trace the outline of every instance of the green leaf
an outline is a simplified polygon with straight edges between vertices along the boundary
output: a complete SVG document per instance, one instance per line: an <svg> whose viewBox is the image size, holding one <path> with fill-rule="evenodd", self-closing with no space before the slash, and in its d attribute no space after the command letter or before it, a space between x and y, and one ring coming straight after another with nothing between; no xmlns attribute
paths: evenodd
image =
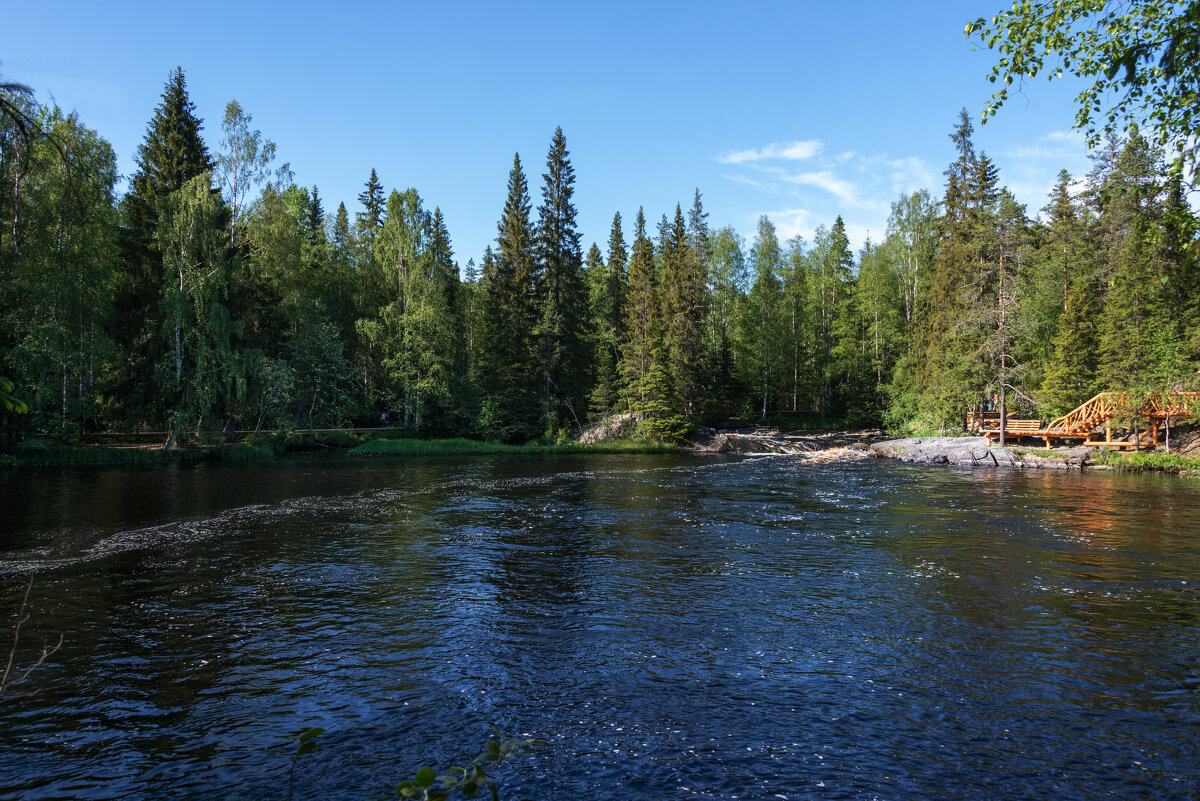
<svg viewBox="0 0 1200 801"><path fill-rule="evenodd" d="M318 727L314 727L308 729L299 735L298 740L301 743L305 743L315 738L326 731L326 729Z"/></svg>
<svg viewBox="0 0 1200 801"><path fill-rule="evenodd" d="M493 756L498 756L500 753L500 745L496 742L492 740L487 740L485 744L486 751Z"/></svg>
<svg viewBox="0 0 1200 801"><path fill-rule="evenodd" d="M429 767L425 767L417 771L415 778L415 786L422 788L427 788L431 786L435 780L436 776L434 769Z"/></svg>

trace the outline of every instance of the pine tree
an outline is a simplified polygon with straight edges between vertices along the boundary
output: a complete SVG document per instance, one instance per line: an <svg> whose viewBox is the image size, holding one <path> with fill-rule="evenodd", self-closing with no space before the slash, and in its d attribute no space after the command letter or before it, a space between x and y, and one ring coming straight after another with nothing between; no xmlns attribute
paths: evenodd
<svg viewBox="0 0 1200 801"><path fill-rule="evenodd" d="M533 231L530 219L531 206L526 179L517 153L508 178L507 198L498 227L496 253L489 248L484 258L481 280L482 294L476 380L481 400L477 430L486 437L511 442L521 442L538 434L539 361L534 342L537 308L534 295L534 264Z"/></svg>
<svg viewBox="0 0 1200 801"><path fill-rule="evenodd" d="M310 269L314 271L324 271L327 255L327 239L325 227L325 214L319 195L317 186L313 185L311 193L308 220L308 264Z"/></svg>
<svg viewBox="0 0 1200 801"><path fill-rule="evenodd" d="M704 343L704 284L697 252L685 226L681 208L677 203L673 221L664 226L660 251L662 275L661 296L664 344L668 361L668 370L683 406L684 414L691 417L699 412L698 401L702 391Z"/></svg>
<svg viewBox="0 0 1200 801"><path fill-rule="evenodd" d="M1166 232L1167 207L1173 202L1169 185L1160 178L1165 172L1161 152L1136 132L1126 143L1103 189L1106 205L1102 226L1127 225L1123 232L1108 230L1107 269L1102 273L1108 284L1102 305L1100 325L1101 359L1098 378L1105 388L1138 391L1162 389L1178 380L1184 369L1183 334L1170 311L1172 277L1179 274L1179 243Z"/></svg>
<svg viewBox="0 0 1200 801"><path fill-rule="evenodd" d="M727 226L717 230L710 240L711 262L708 313L708 362L711 366L713 395L729 413L736 413L735 400L737 389L735 356L736 350L738 312L747 281L742 240L732 228Z"/></svg>
<svg viewBox="0 0 1200 801"><path fill-rule="evenodd" d="M659 319L659 297L653 244L646 234L644 211L639 207L629 263L629 275L626 302L625 338L621 355L621 369L629 395L630 411L636 411L650 402L650 375L658 355L661 338Z"/></svg>
<svg viewBox="0 0 1200 801"><path fill-rule="evenodd" d="M1033 309L1028 300L1029 227L1024 205L1018 203L1007 189L1000 189L993 208L981 210L978 218L986 225L994 225L994 230L981 230L977 236L986 245L994 245L994 252L985 251L979 260L979 275L967 291L966 310L961 326L969 332L968 340L977 343L975 352L979 358L980 374L975 385L984 397L996 398L1001 419L1006 419L1014 393L1028 400L1028 376L1031 369L1026 357L1033 326ZM1003 426L1000 441L1004 442Z"/></svg>
<svg viewBox="0 0 1200 801"><path fill-rule="evenodd" d="M811 396L813 335L809 285L809 263L803 238L796 236L791 239L782 264L784 302L787 316L786 360L790 381L790 395L783 398L783 405L793 412L801 411L801 398Z"/></svg>
<svg viewBox="0 0 1200 801"><path fill-rule="evenodd" d="M1032 361L1036 364L1047 364L1055 348L1053 344L1061 317L1068 311L1073 279L1084 273L1092 273L1095 267L1085 239L1088 212L1070 195L1071 176L1066 170L1062 170L1050 195L1050 201L1042 210L1045 220L1037 225L1035 232L1039 241L1032 266L1034 277L1029 300L1033 328L1030 346Z"/></svg>
<svg viewBox="0 0 1200 801"><path fill-rule="evenodd" d="M751 250L750 259L755 278L747 299L742 324L745 353L743 362L747 368L747 381L754 388L755 406L763 418L779 405L779 387L785 384L785 324L782 285L778 275L781 264L781 253L775 227L764 214L759 219L757 236Z"/></svg>
<svg viewBox="0 0 1200 801"><path fill-rule="evenodd" d="M989 227L980 219L991 212L980 203L995 195L995 186L974 186L974 180L994 180L994 171L978 165L972 138L973 130L969 114L963 109L957 126L951 136L959 157L946 169L947 186L942 205L941 241L920 306L919 350L915 360L915 380L921 391L918 414L922 425L943 429L958 422L967 408L978 402L982 392L979 344L970 334L972 327L965 325L971 288L977 283L987 257L983 237Z"/></svg>
<svg viewBox="0 0 1200 801"><path fill-rule="evenodd" d="M542 382L542 423L547 434L553 434L569 423L580 425L589 383L587 338L583 330L586 298L584 292L580 238L576 228L576 210L572 200L574 189L574 174L562 129L556 128L547 157L539 216L536 248L538 268L537 277L539 357Z"/></svg>
<svg viewBox="0 0 1200 801"><path fill-rule="evenodd" d="M589 401L591 417L606 416L615 413L624 397L619 361L624 337L627 254L621 226L621 215L616 213L611 227L608 248L609 257L606 265L597 246L593 245L585 260L585 272L589 277L589 293L595 346L593 352L593 388Z"/></svg>
<svg viewBox="0 0 1200 801"><path fill-rule="evenodd" d="M1070 278L1070 287L1051 347L1051 353L1045 369L1041 393L1044 402L1043 411L1052 418L1066 413L1091 397L1100 389L1096 384L1098 361L1098 346L1096 326L1098 287L1088 274L1079 274Z"/></svg>
<svg viewBox="0 0 1200 801"><path fill-rule="evenodd" d="M190 180L209 171L213 165L201 136L202 125L188 96L183 71L178 67L168 78L162 96L135 158L136 170L130 181L130 189L121 202L122 229L121 244L123 268L116 278L113 341L125 360L112 391L129 423L156 421L161 408L156 395L154 373L165 352L159 335L164 319L159 307L163 276L163 257L157 238L159 204Z"/></svg>
<svg viewBox="0 0 1200 801"><path fill-rule="evenodd" d="M814 332L813 353L819 415L825 417L832 415L838 400L836 396L841 380L845 375L835 358L836 336L840 318L848 313L849 287L853 262L843 220L839 214L831 230L820 226L815 233L810 256L812 267L810 285Z"/></svg>
<svg viewBox="0 0 1200 801"><path fill-rule="evenodd" d="M901 282L897 281L895 266L899 260L894 252L898 240L890 236L881 247L871 247L869 242L865 244L859 260L858 276L853 300L865 339L866 369L872 380L869 396L870 408L862 410L861 418L876 424L881 420L886 406L888 384L904 343L906 320Z"/></svg>
<svg viewBox="0 0 1200 801"><path fill-rule="evenodd" d="M369 178L357 199L363 205L363 211L356 213L356 222L368 239L368 244L373 244L375 234L382 225L385 211L383 188L378 178L376 170L372 168Z"/></svg>

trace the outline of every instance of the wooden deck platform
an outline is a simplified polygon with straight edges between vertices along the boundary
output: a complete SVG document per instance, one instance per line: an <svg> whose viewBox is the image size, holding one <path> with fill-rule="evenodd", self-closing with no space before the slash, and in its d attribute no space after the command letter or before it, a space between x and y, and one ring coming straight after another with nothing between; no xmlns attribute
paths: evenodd
<svg viewBox="0 0 1200 801"><path fill-rule="evenodd" d="M1200 418L1200 392L1165 392L1136 397L1128 393L1102 392L1067 414L1046 424L1036 419L1007 418L1004 422L1004 441L1026 438L1041 439L1048 449L1053 441L1080 440L1082 445L1118 448L1157 447L1160 424L1171 419ZM968 413L968 428L987 437L990 442L1001 440L1001 421L999 412ZM1112 440L1112 423L1113 419L1136 419L1145 420L1149 425L1132 441ZM1104 427L1104 440L1098 440L1093 437L1100 425Z"/></svg>

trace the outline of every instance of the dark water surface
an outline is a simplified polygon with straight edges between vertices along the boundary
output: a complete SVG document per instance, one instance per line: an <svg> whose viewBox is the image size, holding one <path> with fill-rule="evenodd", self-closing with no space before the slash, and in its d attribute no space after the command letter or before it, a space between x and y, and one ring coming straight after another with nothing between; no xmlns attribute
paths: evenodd
<svg viewBox="0 0 1200 801"><path fill-rule="evenodd" d="M286 798L290 761L273 750L308 726L324 726L323 749L296 764L295 799L373 799L423 765L460 763L478 753L490 725L548 741L541 753L500 773L505 799L1200 799L1200 482L1091 473L964 471L873 462L821 465L790 457L695 460L674 455L552 458L509 457L365 462L314 458L251 466L44 471L0 475L0 623L10 627L30 573L37 574L17 661L28 663L45 639L65 643L21 689L45 688L33 698L0 703L0 799Z"/></svg>

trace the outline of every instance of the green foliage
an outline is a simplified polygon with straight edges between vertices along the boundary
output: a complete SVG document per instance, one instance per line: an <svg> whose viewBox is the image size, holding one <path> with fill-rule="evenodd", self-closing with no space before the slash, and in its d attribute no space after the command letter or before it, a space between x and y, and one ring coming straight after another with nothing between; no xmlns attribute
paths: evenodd
<svg viewBox="0 0 1200 801"><path fill-rule="evenodd" d="M130 180L130 189L121 201L121 265L114 282L115 290L112 338L121 357L112 392L119 401L119 411L128 423L161 423L170 408L159 395L162 384L155 378L168 347L161 336L164 314L160 304L163 286L163 257L158 238L160 204L189 181L209 171L213 166L201 134L202 125L188 96L183 71L178 67L169 77L160 102L135 157L136 171Z"/></svg>
<svg viewBox="0 0 1200 801"><path fill-rule="evenodd" d="M414 456L507 454L548 455L584 453L598 454L607 453L650 453L673 452L676 447L639 440L608 440L590 445L569 441L546 444L529 443L517 445L500 442L463 439L430 439L373 439L349 450L351 456Z"/></svg>
<svg viewBox="0 0 1200 801"><path fill-rule="evenodd" d="M252 115L245 111L235 99L226 105L222 128L221 151L217 154L214 174L230 211L231 225L231 241L235 247L239 245L248 199L252 197L251 193L266 182L271 181L277 186L291 181L291 171L286 163L275 172L269 168L274 159L276 148L271 140L263 140L260 130L250 130Z"/></svg>
<svg viewBox="0 0 1200 801"><path fill-rule="evenodd" d="M211 188L209 173L203 173L169 196L161 205L157 237L163 258L164 282L160 306L164 316L162 335L169 348L158 375L161 395L169 399L171 436L167 450L185 428L199 428L230 410L236 397L245 394L244 361L234 347L242 328L230 317L229 302L232 268L225 230L226 210Z"/></svg>
<svg viewBox="0 0 1200 801"><path fill-rule="evenodd" d="M3 331L0 368L21 390L21 407L30 414L22 423L32 429L70 438L78 438L86 424L101 414L100 382L111 359L112 345L102 328L111 321L113 273L117 263L117 220L113 197L116 174L115 156L109 144L79 122L75 115L65 116L56 108L43 108L32 117L44 136L23 145L18 159L0 159L4 182L21 190L2 248L7 256L0 261L0 327ZM0 406L13 412L18 406L10 401ZM11 397L7 392L0 387L0 400Z"/></svg>
<svg viewBox="0 0 1200 801"><path fill-rule="evenodd" d="M508 442L524 441L538 434L539 404L539 358L533 334L537 323L537 305L533 290L535 274L533 231L529 216L531 208L526 181L519 156L515 154L513 166L509 174L507 200L498 226L497 251L488 249L484 256L481 292L478 353L473 365L473 377L482 400L477 429L485 437L496 437Z"/></svg>
<svg viewBox="0 0 1200 801"><path fill-rule="evenodd" d="M1052 80L1069 73L1093 81L1077 97L1076 127L1087 132L1089 147L1099 145L1103 135L1141 130L1154 131L1159 145L1176 148L1175 171L1195 168L1200 149L1195 133L1200 127L1200 4L1186 0L1133 0L1121 4L1092 0L1024 0L988 19L980 18L966 25L966 33L1001 56L987 78L1001 85L982 114L986 121L1006 102L1014 81L1019 89L1040 73Z"/></svg>
<svg viewBox="0 0 1200 801"><path fill-rule="evenodd" d="M567 424L581 425L590 380L585 310L586 300L582 270L582 256L576 220L577 213L572 200L574 191L574 172L561 128L556 128L547 157L536 241L537 270L535 288L539 308L535 330L541 384L542 428L549 433Z"/></svg>
<svg viewBox="0 0 1200 801"><path fill-rule="evenodd" d="M1098 463L1129 472L1163 472L1181 476L1200 477L1200 460L1194 456L1185 456L1161 453L1123 453L1115 451L1105 451L1096 459Z"/></svg>
<svg viewBox="0 0 1200 801"><path fill-rule="evenodd" d="M704 372L704 297L706 282L699 249L694 247L684 222L681 207L677 204L673 220L661 231L661 318L663 322L663 342L669 370L685 414L690 416L698 412Z"/></svg>
<svg viewBox="0 0 1200 801"><path fill-rule="evenodd" d="M779 275L782 256L774 225L764 214L758 221L758 233L749 256L755 280L741 309L739 325L739 362L743 369L743 376L755 399L758 418L765 417L770 409L778 405L779 386L785 381L785 346L786 314Z"/></svg>
<svg viewBox="0 0 1200 801"><path fill-rule="evenodd" d="M24 402L13 396L15 385L10 379L4 377L0 377L0 407L6 412L10 412L18 414L24 414L29 410Z"/></svg>
<svg viewBox="0 0 1200 801"><path fill-rule="evenodd" d="M440 775L432 768L425 767L418 770L413 779L400 782L393 788L397 798L425 801L444 801L456 795L474 799L486 791L493 800L500 798L498 786L492 774L505 763L515 758L532 754L541 741L530 738L505 738L497 728L492 727L494 739L487 740L483 751L465 767L453 766Z"/></svg>
<svg viewBox="0 0 1200 801"><path fill-rule="evenodd" d="M210 158L180 70L174 71L147 130L128 195L117 206L112 148L73 117L34 105L28 92L0 87L0 218L14 221L0 230L0 407L6 449L26 438L78 441L91 430L169 427L185 458L258 458L278 449L359 445L356 435L255 437L254 446L226 448L211 441L235 429L282 432L374 424L389 412L400 452L434 452L422 437L471 435L497 443L571 449L570 436L590 418L631 411L646 441L679 442L700 419L716 422L740 411L748 420L803 414L908 432L956 430L965 412L993 402L1063 412L1099 389L1191 388L1200 380L1200 272L1189 268L1198 228L1181 179L1166 169L1160 150L1140 135L1104 141L1084 192L1063 172L1039 221L1031 221L1001 182L995 163L974 146L971 119L964 109L950 136L956 150L939 205L925 189L895 201L885 240L853 253L842 218L782 245L772 222L763 216L750 252L732 228L710 229L698 189L687 214L679 203L652 240L641 208L629 248L617 214L603 255L597 244L582 256L574 202L575 174L561 129L551 138L536 222L520 158L515 156L495 242L461 282L446 219L413 189L387 193L373 169L353 222L343 203L328 217L316 189L297 186L240 104L227 105L216 169L223 196L210 185ZM1182 82L1190 39L1181 34L1158 56L1119 62L1129 79L1168 65ZM1136 2L1123 12L1161 32L1182 17L1172 3L1156 17ZM995 27L1048 4L1024 3ZM1055 13L1097 9L1073 1L1052 7ZM451 452L478 452L479 443L449 446Z"/></svg>

